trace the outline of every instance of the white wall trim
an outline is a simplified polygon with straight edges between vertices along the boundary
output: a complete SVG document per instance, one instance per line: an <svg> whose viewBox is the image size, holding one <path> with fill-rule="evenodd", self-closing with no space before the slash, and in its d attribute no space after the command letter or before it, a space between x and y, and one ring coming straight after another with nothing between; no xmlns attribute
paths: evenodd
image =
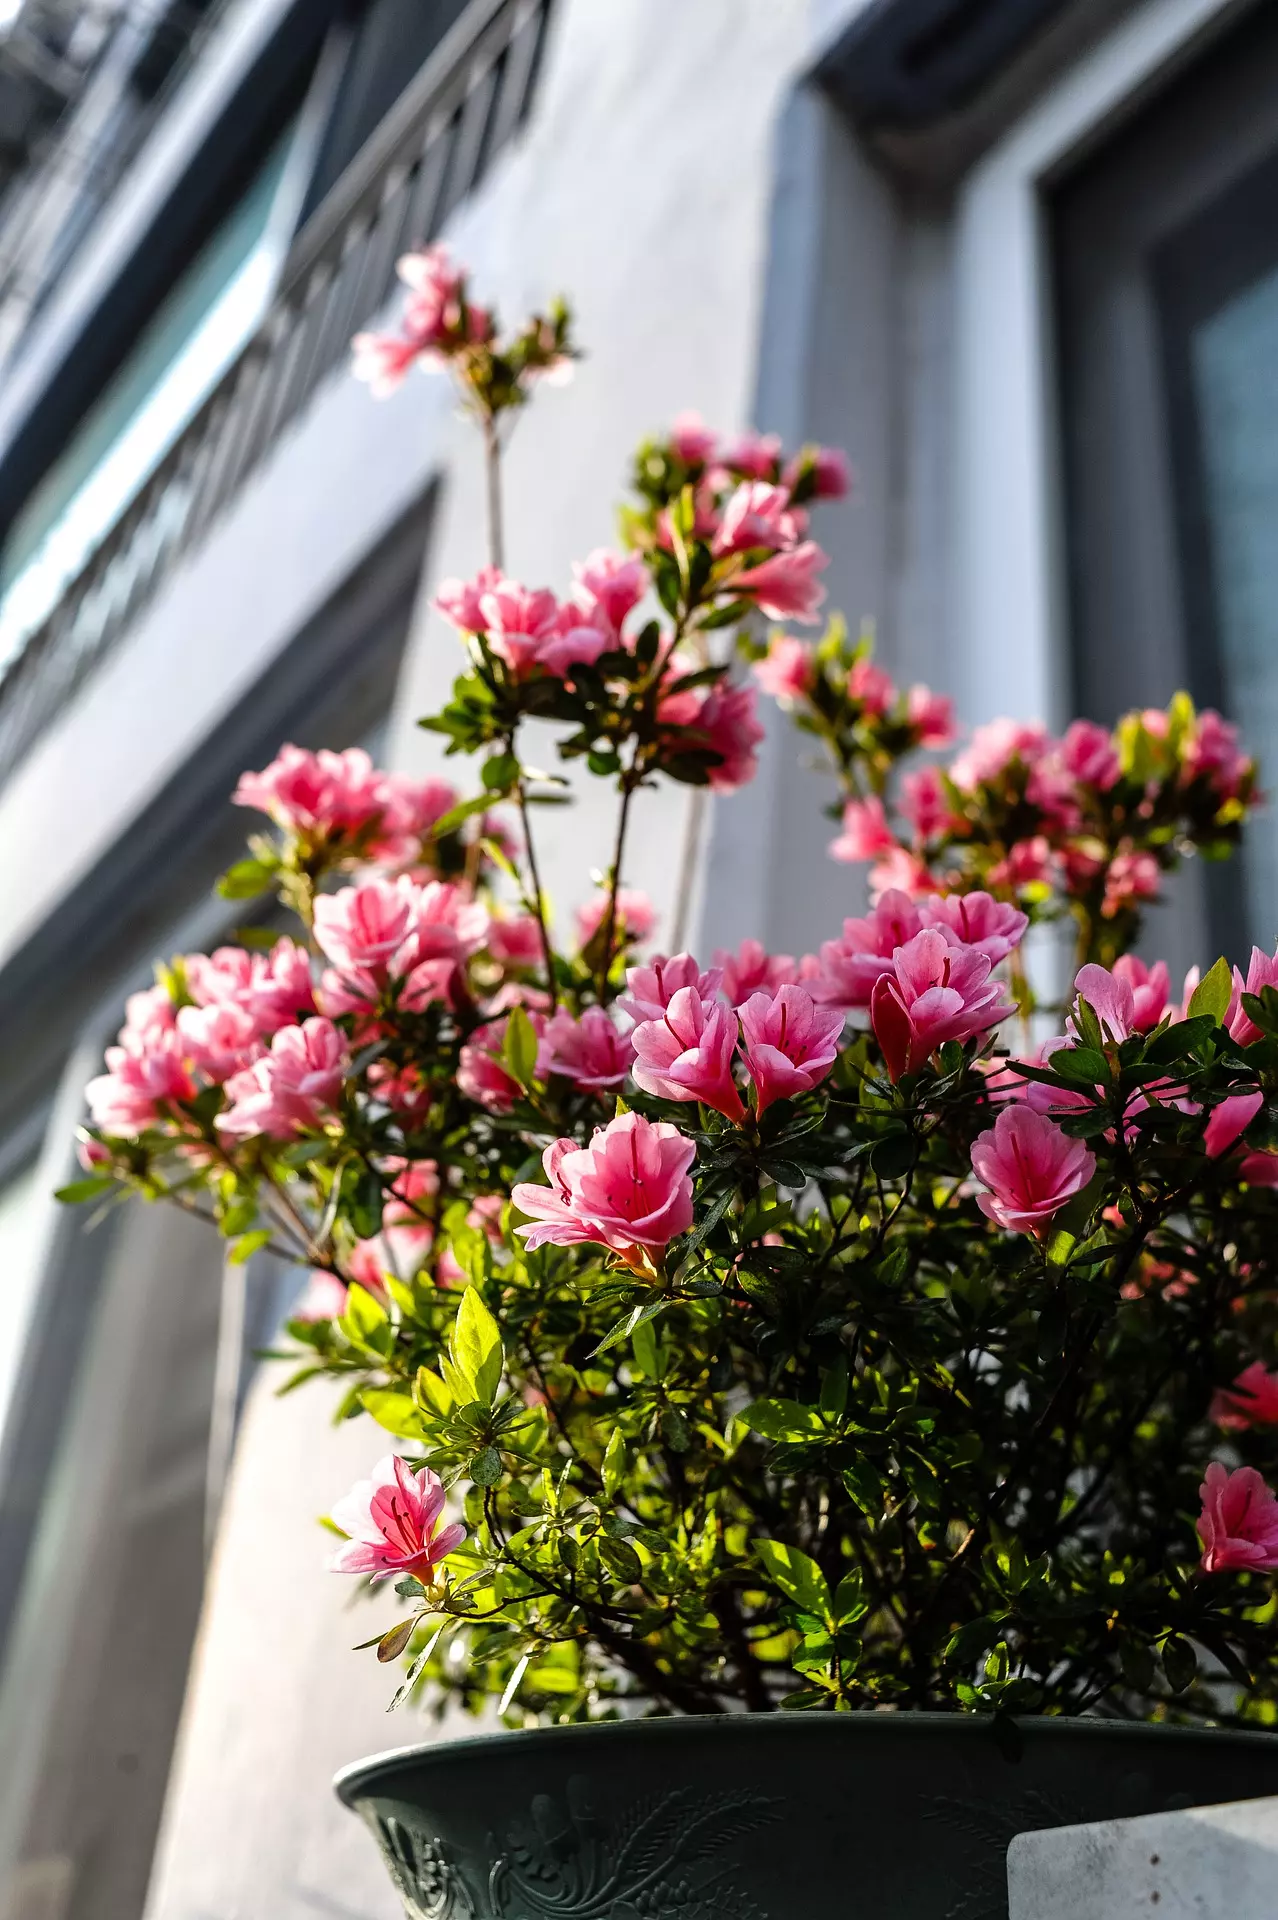
<svg viewBox="0 0 1278 1920"><path fill-rule="evenodd" d="M1237 0L1149 0L1072 67L981 161L962 186L956 212L955 319L955 574L957 654L953 681L963 719L973 723L1004 712L1060 724L1066 716L1066 651L1060 574L1050 300L1039 194L1044 179L1107 125L1205 32L1242 8Z"/></svg>

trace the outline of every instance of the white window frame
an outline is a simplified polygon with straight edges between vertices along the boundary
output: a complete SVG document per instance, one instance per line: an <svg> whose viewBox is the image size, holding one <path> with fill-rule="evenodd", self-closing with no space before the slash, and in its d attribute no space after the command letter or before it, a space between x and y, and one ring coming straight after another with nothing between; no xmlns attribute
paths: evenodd
<svg viewBox="0 0 1278 1920"><path fill-rule="evenodd" d="M1005 712L1062 726L1068 716L1068 635L1062 566L1050 263L1042 217L1042 186L1053 173L1130 109L1167 68L1184 63L1199 39L1245 10L1244 0L1149 0L1064 74L973 169L962 185L956 209L954 292L955 405L954 446L956 656L953 685L963 717L973 723Z"/></svg>

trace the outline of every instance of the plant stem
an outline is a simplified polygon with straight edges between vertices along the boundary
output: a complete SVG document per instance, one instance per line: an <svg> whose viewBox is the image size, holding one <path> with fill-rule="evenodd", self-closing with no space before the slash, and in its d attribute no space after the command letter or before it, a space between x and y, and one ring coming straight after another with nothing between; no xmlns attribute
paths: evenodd
<svg viewBox="0 0 1278 1920"><path fill-rule="evenodd" d="M609 882L608 901L603 930L602 949L598 977L598 998L601 1005L605 1002L607 984L613 957L617 926L617 906L631 798L638 783L636 767L633 763L623 776L617 830Z"/></svg>
<svg viewBox="0 0 1278 1920"><path fill-rule="evenodd" d="M484 449L489 563L500 570L504 570L504 527L501 482L501 443L495 416L486 412L482 415L482 433ZM552 949L545 917L542 891L525 782L522 770L514 787L524 839L530 885L530 904L537 922L552 1014L557 1008L557 991ZM517 759L515 734L512 730L507 740L507 751Z"/></svg>
<svg viewBox="0 0 1278 1920"><path fill-rule="evenodd" d="M495 417L485 412L482 422L485 461L486 500L489 558L491 565L504 571L504 528L501 485L501 453L500 438Z"/></svg>

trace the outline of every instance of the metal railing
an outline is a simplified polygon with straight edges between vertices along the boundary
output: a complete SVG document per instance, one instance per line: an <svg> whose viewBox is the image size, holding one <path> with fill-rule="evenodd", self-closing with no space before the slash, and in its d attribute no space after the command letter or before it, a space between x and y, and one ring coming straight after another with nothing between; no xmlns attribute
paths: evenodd
<svg viewBox="0 0 1278 1920"><path fill-rule="evenodd" d="M432 239L455 206L472 190L526 115L539 63L552 0L474 0L298 236L265 321L63 593L52 614L31 634L0 676L0 781L7 777L93 669L103 660L176 563L200 542L208 527L345 354L352 334L383 308L394 286L396 261L404 250Z"/></svg>

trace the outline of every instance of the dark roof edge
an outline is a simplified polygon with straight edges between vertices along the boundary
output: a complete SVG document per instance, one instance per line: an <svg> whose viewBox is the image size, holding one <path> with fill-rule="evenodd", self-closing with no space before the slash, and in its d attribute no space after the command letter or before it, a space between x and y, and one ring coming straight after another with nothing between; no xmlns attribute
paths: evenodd
<svg viewBox="0 0 1278 1920"><path fill-rule="evenodd" d="M813 78L868 131L921 131L955 113L976 97L1073 0L873 0L822 55Z"/></svg>

